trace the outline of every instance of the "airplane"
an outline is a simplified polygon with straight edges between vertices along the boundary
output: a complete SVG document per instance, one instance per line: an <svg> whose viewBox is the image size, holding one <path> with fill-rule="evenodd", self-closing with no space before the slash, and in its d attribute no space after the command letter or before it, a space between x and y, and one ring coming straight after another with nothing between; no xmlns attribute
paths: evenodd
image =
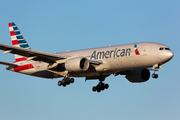
<svg viewBox="0 0 180 120"><path fill-rule="evenodd" d="M125 75L126 79L133 83L139 83L148 81L150 77L150 70L153 70L152 78L158 79L158 74L156 73L162 66L164 64L172 59L174 55L170 48L165 45L157 43L151 42L145 42L128 44L96 48L80 50L63 52L57 53L50 53L31 49L31 48L15 23L8 23L9 27L12 45L0 43L0 50L4 51L4 54L11 53L15 55L15 62L12 63L0 61L0 64L6 65L6 69L11 71L33 76L37 77L54 79L55 78L63 78L62 80L58 81L58 85L64 87L74 82L74 77L85 77L85 80L92 80L96 79L100 82L95 86L93 86L92 91L95 92L100 92L104 90L109 88L109 85L104 83L105 78L113 74L114 76L121 75Z"/></svg>

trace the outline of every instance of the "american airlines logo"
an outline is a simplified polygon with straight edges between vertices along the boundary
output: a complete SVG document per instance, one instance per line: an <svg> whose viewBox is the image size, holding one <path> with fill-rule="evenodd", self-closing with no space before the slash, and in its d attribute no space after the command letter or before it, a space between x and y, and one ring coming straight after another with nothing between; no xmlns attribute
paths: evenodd
<svg viewBox="0 0 180 120"><path fill-rule="evenodd" d="M137 47L137 44L135 44L134 47L135 53L136 55L140 55L139 51Z"/></svg>
<svg viewBox="0 0 180 120"><path fill-rule="evenodd" d="M114 50L102 51L98 52L95 50L92 54L90 59L103 59L106 58L104 59L115 57L113 58L118 57L130 56L131 50L131 48L124 49L120 49L116 48Z"/></svg>

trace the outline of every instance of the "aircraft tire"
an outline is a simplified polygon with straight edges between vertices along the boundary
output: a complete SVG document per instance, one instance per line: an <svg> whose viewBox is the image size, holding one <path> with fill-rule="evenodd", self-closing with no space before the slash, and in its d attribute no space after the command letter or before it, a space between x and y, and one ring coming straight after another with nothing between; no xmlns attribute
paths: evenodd
<svg viewBox="0 0 180 120"><path fill-rule="evenodd" d="M70 81L70 83L74 83L74 78L71 78Z"/></svg>
<svg viewBox="0 0 180 120"><path fill-rule="evenodd" d="M152 77L153 78L155 78L155 74L153 72Z"/></svg>
<svg viewBox="0 0 180 120"><path fill-rule="evenodd" d="M94 86L92 89L93 92L96 92L97 88L97 87Z"/></svg>
<svg viewBox="0 0 180 120"><path fill-rule="evenodd" d="M157 79L158 78L158 74L154 74L153 72L152 77L152 78L156 78Z"/></svg>
<svg viewBox="0 0 180 120"><path fill-rule="evenodd" d="M62 81L62 84L65 84L66 82L64 78Z"/></svg>
<svg viewBox="0 0 180 120"><path fill-rule="evenodd" d="M61 86L62 85L62 81L58 81L58 86Z"/></svg>
<svg viewBox="0 0 180 120"><path fill-rule="evenodd" d="M68 77L65 81L65 82L68 86L70 83L70 79Z"/></svg>
<svg viewBox="0 0 180 120"><path fill-rule="evenodd" d="M105 84L104 86L106 90L107 89L109 88L109 84Z"/></svg>
<svg viewBox="0 0 180 120"><path fill-rule="evenodd" d="M105 88L105 86L103 84L101 87L102 92Z"/></svg>
<svg viewBox="0 0 180 120"><path fill-rule="evenodd" d="M158 78L158 74L155 74L155 78L157 79Z"/></svg>
<svg viewBox="0 0 180 120"><path fill-rule="evenodd" d="M101 88L100 90L98 87L97 92L101 92Z"/></svg>

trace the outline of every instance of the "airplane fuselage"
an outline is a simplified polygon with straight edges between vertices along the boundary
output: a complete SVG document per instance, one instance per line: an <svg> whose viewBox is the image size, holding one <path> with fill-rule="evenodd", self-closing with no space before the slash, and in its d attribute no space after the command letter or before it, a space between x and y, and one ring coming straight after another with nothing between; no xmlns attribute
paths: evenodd
<svg viewBox="0 0 180 120"><path fill-rule="evenodd" d="M91 76L108 75L116 73L120 71L123 71L135 69L140 69L152 67L153 65L157 64L161 65L165 63L170 60L169 58L173 56L172 50L171 52L168 48L168 47L162 44L155 43L149 42L144 42L140 43L128 44L124 45L112 46L97 48L72 51L57 53L56 54L63 56L65 56L70 59L72 55L74 57L80 57L78 56L84 57L90 60L94 60L102 62L104 64L96 65L91 65L87 71L81 72L71 72L70 76L73 77L86 77ZM36 76L44 78L51 78L64 77L62 76L51 72L47 70L47 68L49 64L44 62L38 61L34 61L30 60L30 61L19 62L24 65L29 69L24 69L24 70L20 68L14 69L16 68L7 67L7 69L13 71L34 76ZM161 51L160 48L165 48Z"/></svg>

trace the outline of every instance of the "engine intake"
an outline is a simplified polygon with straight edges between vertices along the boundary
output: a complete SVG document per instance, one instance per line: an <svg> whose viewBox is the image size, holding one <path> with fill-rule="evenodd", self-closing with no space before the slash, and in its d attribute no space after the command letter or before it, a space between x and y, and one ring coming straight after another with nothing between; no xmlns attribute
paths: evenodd
<svg viewBox="0 0 180 120"><path fill-rule="evenodd" d="M65 63L65 69L71 72L75 72L86 71L89 67L89 62L87 58L81 57L75 57L77 58L72 58L68 59Z"/></svg>
<svg viewBox="0 0 180 120"><path fill-rule="evenodd" d="M150 73L148 69L136 69L138 70L133 70L129 71L126 75L126 77L129 81L133 83L137 83L146 82L148 79L149 81L150 75Z"/></svg>

